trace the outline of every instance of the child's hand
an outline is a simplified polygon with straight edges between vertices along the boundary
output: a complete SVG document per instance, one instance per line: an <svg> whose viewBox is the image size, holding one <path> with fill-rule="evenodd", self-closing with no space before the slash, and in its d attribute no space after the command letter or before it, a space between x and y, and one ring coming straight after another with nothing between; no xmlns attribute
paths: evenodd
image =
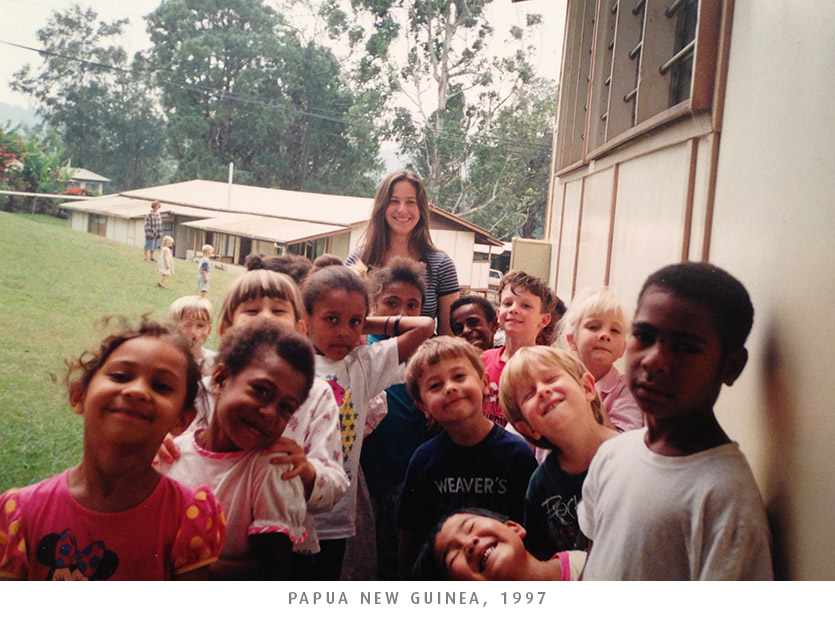
<svg viewBox="0 0 835 618"><path fill-rule="evenodd" d="M289 480L297 476L299 476L304 488L306 500L310 497L316 476L315 468L312 465L306 458L304 451L296 442L289 438L282 437L271 447L265 452L272 453L280 453L281 455L270 459L270 463L274 465L290 464L294 467L282 475L282 479Z"/></svg>
<svg viewBox="0 0 835 618"><path fill-rule="evenodd" d="M156 465L160 463L160 461L171 464L180 458L180 452L174 443L174 436L169 432L164 439L158 451L157 455L154 459L153 464Z"/></svg>

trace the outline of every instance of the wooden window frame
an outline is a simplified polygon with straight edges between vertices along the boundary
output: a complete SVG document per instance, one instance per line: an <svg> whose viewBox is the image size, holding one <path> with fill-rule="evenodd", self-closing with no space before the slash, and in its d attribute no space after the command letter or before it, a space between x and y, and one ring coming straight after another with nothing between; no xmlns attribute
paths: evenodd
<svg viewBox="0 0 835 618"><path fill-rule="evenodd" d="M557 174L562 175L581 167L640 135L681 118L710 112L713 104L723 4L730 0L568 0L555 155ZM680 101L672 100L673 76L677 71L684 84L689 76L689 96ZM688 6L696 10L695 25L686 23ZM681 73L681 67L691 66L689 73ZM683 29L682 24L691 25L692 33Z"/></svg>

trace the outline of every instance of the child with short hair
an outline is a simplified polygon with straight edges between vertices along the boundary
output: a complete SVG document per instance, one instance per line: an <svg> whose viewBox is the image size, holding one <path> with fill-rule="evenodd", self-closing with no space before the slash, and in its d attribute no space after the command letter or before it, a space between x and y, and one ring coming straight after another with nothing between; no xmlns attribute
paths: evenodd
<svg viewBox="0 0 835 618"><path fill-rule="evenodd" d="M621 300L608 289L588 289L575 296L561 322L558 337L563 348L571 350L583 363L593 376L611 424L621 432L643 427L643 415L628 387L626 379L613 364L624 354L629 323L625 316Z"/></svg>
<svg viewBox="0 0 835 618"><path fill-rule="evenodd" d="M173 255L171 249L174 243L173 237L166 235L162 241L160 255L157 266L157 270L161 275L157 285L164 288L164 283L167 277L173 273Z"/></svg>
<svg viewBox="0 0 835 618"><path fill-rule="evenodd" d="M212 331L213 311L211 303L208 299L198 296L185 296L175 300L169 307L169 319L173 321L191 344L192 354L204 375L210 373L214 363L216 352L203 347Z"/></svg>
<svg viewBox="0 0 835 618"><path fill-rule="evenodd" d="M563 551L541 560L527 550L525 542L527 531L523 526L496 513L479 508L464 508L451 513L439 522L426 542L412 572L414 579L427 580L510 581L575 581L579 579L587 554L582 551Z"/></svg>
<svg viewBox="0 0 835 618"><path fill-rule="evenodd" d="M341 573L346 541L356 533L355 522L359 459L363 441L369 401L388 387L403 380L401 364L434 332L434 321L429 317L399 315L367 317L369 306L368 292L362 280L356 272L340 264L324 265L320 256L307 277L302 290L306 310L310 320L308 333L316 351L316 373L332 385L340 409L343 465L351 483L349 490L331 512L319 514L315 519L323 550L317 558L317 574L319 579L338 579ZM360 345L366 334L382 334L393 338L366 345Z"/></svg>
<svg viewBox="0 0 835 618"><path fill-rule="evenodd" d="M374 509L377 563L376 574L378 580L397 579L397 531L394 521L395 510L410 459L417 448L431 435L426 418L412 400L405 383L401 382L386 389L384 393L387 412L374 431L367 436L362 447L360 462ZM409 258L396 257L390 260L388 266L373 271L367 282L375 316L420 316L425 285L424 275L425 265ZM368 344L387 338L380 335L368 335Z"/></svg>
<svg viewBox="0 0 835 618"><path fill-rule="evenodd" d="M750 468L740 449L723 431L712 409L723 385L733 385L747 362L746 339L753 323L753 308L744 286L725 271L706 263L684 263L667 266L649 276L641 290L626 353L627 381L646 418L646 429L621 434L601 446L590 467L578 512L582 532L593 542L583 579L622 580L705 580L772 579L770 536L763 503Z"/></svg>
<svg viewBox="0 0 835 618"><path fill-rule="evenodd" d="M580 361L566 352L552 347L534 346L521 349L507 364L500 381L500 396L502 408L513 427L537 447L549 449L550 453L532 475L525 498L524 526L527 531L526 546L533 554L542 559L550 558L555 552L586 548L585 540L579 532L576 508L582 496L582 488L590 463L600 444L617 435L617 431L604 426L605 413L592 377Z"/></svg>
<svg viewBox="0 0 835 618"><path fill-rule="evenodd" d="M175 463L160 465L161 472L184 483L209 485L218 497L226 513L227 535L219 560L211 569L213 579L285 579L289 572L293 545L305 538L305 490L299 476L283 480L282 475L290 471L291 465L273 466L271 452L263 452L275 444L300 405L307 397L314 378L313 350L305 337L270 318L258 318L231 329L224 334L211 378L211 388L216 397L215 409L207 427L178 437L175 441L181 454Z"/></svg>
<svg viewBox="0 0 835 618"><path fill-rule="evenodd" d="M452 331L454 336L463 338L470 343L484 351L492 349L494 345L494 337L499 325L495 310L486 298L474 295L460 296L450 305L450 320Z"/></svg>
<svg viewBox="0 0 835 618"><path fill-rule="evenodd" d="M305 520L306 538L294 547L293 574L301 578L309 576L312 571L312 555L320 550L314 523L314 514L330 511L347 490L349 484L341 462L340 446L339 409L329 384L321 379L315 378L307 398L290 420L282 436L270 450L274 453L287 453L272 459L277 464L293 463L295 469L282 475L285 481L297 475L301 478L307 502L307 514ZM240 326L260 317L284 324L304 335L307 330L303 301L299 289L288 276L263 269L254 269L234 280L226 293L220 313L220 341L232 326ZM200 400L199 414L189 431L207 426L214 411L214 397L210 396ZM176 446L170 455L179 456ZM160 453L161 457L167 461L172 458Z"/></svg>
<svg viewBox="0 0 835 618"><path fill-rule="evenodd" d="M153 580L207 577L209 566L216 561L226 534L220 505L208 487L192 489L157 473L151 463L166 433L187 426L194 416L193 404L200 376L186 340L174 329L152 321L144 321L136 328L125 326L104 339L101 344L69 363L65 381L73 410L84 418L83 458L78 465L58 475L22 489L10 489L0 497L0 578L42 580Z"/></svg>
<svg viewBox="0 0 835 618"><path fill-rule="evenodd" d="M199 297L204 298L209 290L209 281L211 277L211 264L210 260L213 255L213 246L209 244L204 244L202 248L202 256L198 265L198 283Z"/></svg>
<svg viewBox="0 0 835 618"><path fill-rule="evenodd" d="M499 326L505 332L505 344L500 347L485 351L481 356L489 381L490 391L484 402L484 415L504 427L507 423L499 403L499 381L504 367L508 360L521 348L535 345L538 334L551 321L551 313L555 300L555 296L543 280L519 270L512 270L503 277L499 286L500 305L497 313Z"/></svg>
<svg viewBox="0 0 835 618"><path fill-rule="evenodd" d="M421 445L416 451L409 465L395 519L400 532L400 556L401 574L405 576L417 555L425 537L439 517L457 508L468 506L487 508L509 519L520 520L523 514L525 492L536 463L532 451L523 439L506 431L483 415L483 399L489 391L488 379L477 348L458 337L440 336L426 342L417 351L407 367L406 380L412 398L428 418L433 418L445 431Z"/></svg>

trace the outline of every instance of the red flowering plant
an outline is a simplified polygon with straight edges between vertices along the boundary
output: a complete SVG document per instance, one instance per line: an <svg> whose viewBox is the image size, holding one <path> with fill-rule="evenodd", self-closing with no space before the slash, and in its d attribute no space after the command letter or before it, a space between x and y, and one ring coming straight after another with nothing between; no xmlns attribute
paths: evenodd
<svg viewBox="0 0 835 618"><path fill-rule="evenodd" d="M75 187L68 187L61 192L62 195L79 196L94 196L95 194L91 191L85 188Z"/></svg>

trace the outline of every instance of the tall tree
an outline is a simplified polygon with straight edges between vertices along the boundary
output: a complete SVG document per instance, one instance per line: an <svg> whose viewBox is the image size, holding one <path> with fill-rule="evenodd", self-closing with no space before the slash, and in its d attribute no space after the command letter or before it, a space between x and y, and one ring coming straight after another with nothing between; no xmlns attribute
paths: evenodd
<svg viewBox="0 0 835 618"><path fill-rule="evenodd" d="M261 0L168 0L148 17L148 28L153 44L149 59L163 93L162 104L168 116L168 137L172 155L178 162L177 177L225 178L229 162L235 162L237 181L298 190L312 190L339 193L367 193L373 184L368 175L378 171L376 131L359 128L353 119L363 104L344 80L339 62L327 48L302 39L299 31L289 26L281 16Z"/></svg>
<svg viewBox="0 0 835 618"><path fill-rule="evenodd" d="M515 236L539 239L543 236L549 178L554 116L556 104L556 85L546 80L535 80L511 105L500 110L486 135L474 146L473 154L466 171L467 201L470 209L459 214L488 230L497 237L508 240Z"/></svg>
<svg viewBox="0 0 835 618"><path fill-rule="evenodd" d="M84 167L111 178L114 189L133 188L158 181L158 159L162 153L163 143L162 122L146 84L138 73L131 71L123 48L112 41L122 35L127 20L119 20L108 23L101 21L93 10L74 5L64 12L53 12L45 27L38 31L37 36L45 53L38 72L28 64L15 74L12 88L31 96L37 101L39 113L47 126L57 131L63 140L66 155L75 167Z"/></svg>
<svg viewBox="0 0 835 618"><path fill-rule="evenodd" d="M505 34L496 33L487 20L487 8L494 0L351 0L351 4L363 14L373 18L373 34L356 35L357 25L351 31L356 41L365 41L365 51L378 65L376 74L393 75L392 86L404 102L393 111L392 135L401 145L401 151L424 177L430 197L437 205L455 213L475 213L466 171L478 145L489 135L496 149L512 143L491 130L499 111L513 103L535 76L528 59L531 49L526 43L526 29L513 27ZM539 15L528 15L527 26L534 29L540 22ZM505 56L494 55L499 43L511 51Z"/></svg>

